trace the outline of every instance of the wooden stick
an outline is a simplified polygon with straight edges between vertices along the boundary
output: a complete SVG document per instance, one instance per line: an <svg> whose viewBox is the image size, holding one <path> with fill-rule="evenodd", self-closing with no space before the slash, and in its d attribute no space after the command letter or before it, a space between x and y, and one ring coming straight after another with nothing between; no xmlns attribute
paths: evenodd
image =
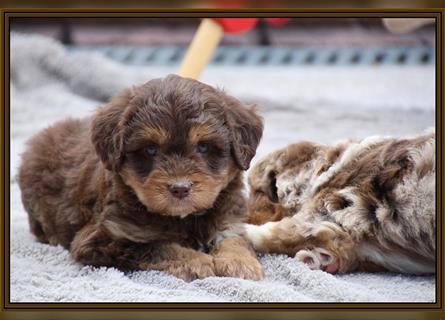
<svg viewBox="0 0 445 320"><path fill-rule="evenodd" d="M215 50L223 36L224 30L222 26L216 22L210 19L203 19L187 51L179 70L178 75L189 78L198 79L204 68L208 63L212 57Z"/></svg>
<svg viewBox="0 0 445 320"><path fill-rule="evenodd" d="M435 18L384 18L383 21L384 26L390 31L394 33L405 33L410 32L424 25L435 22Z"/></svg>

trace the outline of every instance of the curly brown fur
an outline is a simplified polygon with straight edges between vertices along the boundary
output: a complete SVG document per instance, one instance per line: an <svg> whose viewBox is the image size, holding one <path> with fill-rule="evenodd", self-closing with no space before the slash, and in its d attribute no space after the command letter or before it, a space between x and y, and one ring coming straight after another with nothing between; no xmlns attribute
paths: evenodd
<svg viewBox="0 0 445 320"><path fill-rule="evenodd" d="M249 221L252 225L247 225L247 236L258 251L284 253L295 256L313 269L321 269L330 272L348 272L356 270L379 271L385 270L414 274L435 273L435 231L435 133L428 133L414 137L400 139L372 137L359 141L346 141L333 146L329 146L306 142L298 143L272 153L260 161L252 170L248 178L251 190L249 205Z"/></svg>
<svg viewBox="0 0 445 320"><path fill-rule="evenodd" d="M112 266L123 270L148 269L162 270L187 280L215 275L260 279L262 270L248 244L240 238L240 224L246 216L246 206L242 191L241 173L247 169L262 135L262 121L252 110L244 107L240 102L220 91L194 80L171 75L122 92L90 118L77 120L69 119L46 129L30 140L28 149L23 155L19 176L23 204L29 215L30 226L39 241L55 245L59 244L69 249L73 258L81 263L96 266ZM216 259L200 249L221 240ZM220 268L221 256L230 257L233 268ZM238 239L223 245L230 238Z"/></svg>

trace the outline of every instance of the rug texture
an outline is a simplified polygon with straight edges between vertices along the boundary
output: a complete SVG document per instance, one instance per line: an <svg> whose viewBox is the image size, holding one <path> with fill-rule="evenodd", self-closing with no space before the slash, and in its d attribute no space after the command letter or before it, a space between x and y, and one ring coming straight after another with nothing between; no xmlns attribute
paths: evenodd
<svg viewBox="0 0 445 320"><path fill-rule="evenodd" d="M257 282L231 278L212 277L188 283L157 271L139 271L125 274L113 268L94 268L74 262L67 251L61 247L38 243L30 232L15 176L26 141L35 133L54 122L67 117L80 117L87 116L121 89L175 72L173 67L137 67L118 64L97 53L73 53L51 39L35 35L13 34L11 41L11 64L10 119L11 123L10 218L10 262L11 302L305 302L435 302L435 276L414 276L386 273L379 274L359 273L343 275L333 275L320 271L311 271L303 264L290 257L279 255L264 255L259 257L266 273L266 279ZM435 82L434 67L382 67L208 67L201 81L221 88L245 102L258 104L265 122L264 136L253 162L270 151L296 141L305 140L328 143L347 138L361 138L374 134L399 136L419 133L434 125Z"/></svg>

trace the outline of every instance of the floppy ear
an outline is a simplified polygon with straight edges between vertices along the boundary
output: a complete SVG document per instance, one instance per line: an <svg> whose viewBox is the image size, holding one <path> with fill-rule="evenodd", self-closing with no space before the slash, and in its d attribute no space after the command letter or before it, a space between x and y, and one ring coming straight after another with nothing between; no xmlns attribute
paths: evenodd
<svg viewBox="0 0 445 320"><path fill-rule="evenodd" d="M123 133L119 124L125 109L131 99L132 95L130 89L126 89L115 97L107 104L100 108L96 113L93 119L91 129L91 139L97 153L107 169L114 171L118 170L122 162L123 150Z"/></svg>
<svg viewBox="0 0 445 320"><path fill-rule="evenodd" d="M278 192L276 184L276 177L280 170L279 163L278 165L279 160L282 156L283 152L282 150L278 150L269 154L265 157L259 160L255 165L249 172L248 181L250 188L251 192L255 193L259 192L267 196L267 197L271 202L276 203L278 202Z"/></svg>
<svg viewBox="0 0 445 320"><path fill-rule="evenodd" d="M262 118L257 115L253 107L248 108L242 105L242 103L231 97L226 96L226 103L225 110L227 122L232 134L231 151L237 164L241 170L246 170L249 168L250 162L254 156L258 145L261 139L263 130L263 125Z"/></svg>

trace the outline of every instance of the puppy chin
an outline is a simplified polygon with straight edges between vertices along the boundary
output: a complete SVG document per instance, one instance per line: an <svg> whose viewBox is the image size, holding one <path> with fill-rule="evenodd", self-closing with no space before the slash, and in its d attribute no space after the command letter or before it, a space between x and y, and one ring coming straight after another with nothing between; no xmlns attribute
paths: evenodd
<svg viewBox="0 0 445 320"><path fill-rule="evenodd" d="M189 197L182 199L177 199L173 197L166 197L160 201L159 196L155 202L151 201L147 199L140 199L142 203L146 206L147 210L154 213L166 216L172 216L184 218L190 215L200 215L204 214L206 210L212 207L213 203L212 201L207 204L200 203L202 204L198 206L193 199L193 197Z"/></svg>
<svg viewBox="0 0 445 320"><path fill-rule="evenodd" d="M168 199L168 206L161 212L159 212L160 214L172 216L178 216L182 218L185 218L186 216L193 215L198 214L196 215L202 214L203 210L208 209L206 208L199 208L195 207L190 199L180 199L182 200L174 199Z"/></svg>
<svg viewBox="0 0 445 320"><path fill-rule="evenodd" d="M184 208L178 207L170 207L167 212L163 213L163 215L166 215L178 217L178 216L182 219L187 217L190 216L200 216L205 214L205 210L184 210Z"/></svg>

